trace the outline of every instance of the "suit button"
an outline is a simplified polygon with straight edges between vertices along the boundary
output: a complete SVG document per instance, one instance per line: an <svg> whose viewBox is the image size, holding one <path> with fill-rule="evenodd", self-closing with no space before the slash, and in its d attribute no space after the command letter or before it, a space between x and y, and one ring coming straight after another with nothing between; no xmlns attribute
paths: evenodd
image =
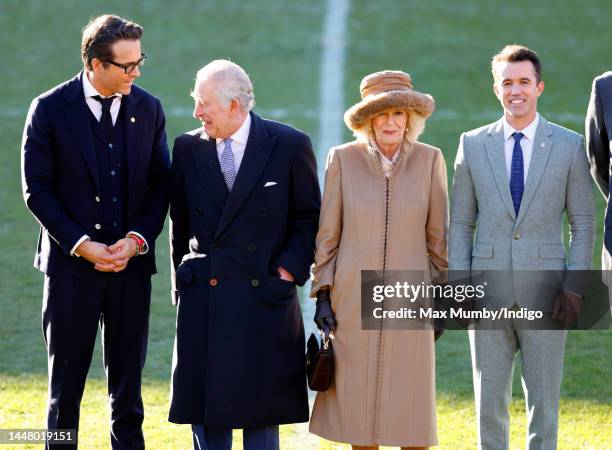
<svg viewBox="0 0 612 450"><path fill-rule="evenodd" d="M219 246L217 243L211 243L210 248L213 252L214 251L218 250Z"/></svg>
<svg viewBox="0 0 612 450"><path fill-rule="evenodd" d="M98 203L100 203L101 200L99 196L95 196L95 201Z"/></svg>
<svg viewBox="0 0 612 450"><path fill-rule="evenodd" d="M256 287L255 288L260 286L260 281L257 279L252 279L250 283L252 287Z"/></svg>
<svg viewBox="0 0 612 450"><path fill-rule="evenodd" d="M264 216L268 214L268 209L266 208L260 208L259 210L259 214L260 216Z"/></svg>
<svg viewBox="0 0 612 450"><path fill-rule="evenodd" d="M516 240L519 240L521 237L522 236L518 233L517 232L514 236L515 241Z"/></svg>
<svg viewBox="0 0 612 450"><path fill-rule="evenodd" d="M198 215L202 215L203 213L203 208L199 207L197 209L196 207L196 212Z"/></svg>
<svg viewBox="0 0 612 450"><path fill-rule="evenodd" d="M101 229L101 225L99 224L95 224L94 227L96 230L100 230Z"/></svg>
<svg viewBox="0 0 612 450"><path fill-rule="evenodd" d="M211 278L209 282L210 286L214 287L218 285L218 280L215 278Z"/></svg>
<svg viewBox="0 0 612 450"><path fill-rule="evenodd" d="M257 246L253 243L249 243L247 246L248 251L252 252L255 251L256 247Z"/></svg>

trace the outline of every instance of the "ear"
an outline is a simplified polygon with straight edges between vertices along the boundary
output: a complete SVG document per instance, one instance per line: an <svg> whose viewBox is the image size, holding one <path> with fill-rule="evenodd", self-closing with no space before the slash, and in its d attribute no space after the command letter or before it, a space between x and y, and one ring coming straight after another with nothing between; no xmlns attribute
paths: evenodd
<svg viewBox="0 0 612 450"><path fill-rule="evenodd" d="M544 90L545 86L543 81L540 81L537 85L537 92L538 98L541 95Z"/></svg>
<svg viewBox="0 0 612 450"><path fill-rule="evenodd" d="M501 101L503 96L502 88L497 82L497 80L495 80L493 84L493 90L496 97Z"/></svg>
<svg viewBox="0 0 612 450"><path fill-rule="evenodd" d="M233 98L230 102L229 106L230 112L231 114L235 114L239 112L240 110L240 104L238 99L237 98Z"/></svg>
<svg viewBox="0 0 612 450"><path fill-rule="evenodd" d="M103 65L102 61L98 58L94 58L91 62L93 72L97 72L101 70L103 66Z"/></svg>

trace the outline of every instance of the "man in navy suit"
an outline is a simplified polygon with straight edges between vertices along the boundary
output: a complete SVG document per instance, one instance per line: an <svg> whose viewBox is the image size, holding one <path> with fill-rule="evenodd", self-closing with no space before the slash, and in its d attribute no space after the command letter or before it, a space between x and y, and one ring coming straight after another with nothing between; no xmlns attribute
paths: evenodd
<svg viewBox="0 0 612 450"><path fill-rule="evenodd" d="M43 300L43 333L48 352L49 394L47 425L49 429L78 429L80 404L99 326L102 332L105 369L111 408L111 441L113 448L145 448L141 425L144 415L141 394L141 375L145 360L152 275L155 271L154 243L162 229L168 206L167 184L170 164L165 132L165 118L159 100L133 84L146 57L141 51L142 26L115 16L105 15L94 19L83 29L82 48L83 70L77 76L34 99L26 119L22 148L22 179L24 200L41 226L34 266L45 274Z"/></svg>
<svg viewBox="0 0 612 450"><path fill-rule="evenodd" d="M195 101L194 117L202 122L203 127L177 137L173 151L171 211L171 240L173 301L178 304L177 329L174 357L170 422L192 424L194 447L199 449L222 450L231 449L233 428L244 428L244 449L249 450L278 450L278 425L308 421L308 411L304 351L304 327L295 286L307 282L313 257L320 204L320 194L315 160L309 136L285 124L262 119L251 111L254 104L253 86L242 67L225 60L216 60L199 70L192 95Z"/></svg>

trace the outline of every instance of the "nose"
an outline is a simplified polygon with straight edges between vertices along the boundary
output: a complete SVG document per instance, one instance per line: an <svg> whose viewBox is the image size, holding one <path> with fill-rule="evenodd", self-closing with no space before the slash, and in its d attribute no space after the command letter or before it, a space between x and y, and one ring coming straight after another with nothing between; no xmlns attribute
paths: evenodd
<svg viewBox="0 0 612 450"><path fill-rule="evenodd" d="M511 86L510 93L513 94L517 94L521 92L521 89L519 84L516 84L514 82Z"/></svg>
<svg viewBox="0 0 612 450"><path fill-rule="evenodd" d="M139 66L135 66L131 73L130 74L133 78L137 78L141 75Z"/></svg>
<svg viewBox="0 0 612 450"><path fill-rule="evenodd" d="M198 119L202 112L202 108L198 101L194 107L193 116L195 119Z"/></svg>

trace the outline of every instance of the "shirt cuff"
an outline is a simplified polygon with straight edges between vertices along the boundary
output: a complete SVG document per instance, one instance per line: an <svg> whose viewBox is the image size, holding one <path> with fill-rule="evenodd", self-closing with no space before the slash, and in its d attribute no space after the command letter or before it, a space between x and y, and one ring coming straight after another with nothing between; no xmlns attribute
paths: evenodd
<svg viewBox="0 0 612 450"><path fill-rule="evenodd" d="M72 248L70 251L70 255L73 256L79 257L81 256L75 253L76 250L79 246L82 243L86 240L90 239L91 238L87 235L83 235L76 243Z"/></svg>
<svg viewBox="0 0 612 450"><path fill-rule="evenodd" d="M126 234L128 235L132 234L143 240L144 244L142 251L138 254L140 255L143 255L147 253L149 248L146 239L139 233L134 231L130 231Z"/></svg>

